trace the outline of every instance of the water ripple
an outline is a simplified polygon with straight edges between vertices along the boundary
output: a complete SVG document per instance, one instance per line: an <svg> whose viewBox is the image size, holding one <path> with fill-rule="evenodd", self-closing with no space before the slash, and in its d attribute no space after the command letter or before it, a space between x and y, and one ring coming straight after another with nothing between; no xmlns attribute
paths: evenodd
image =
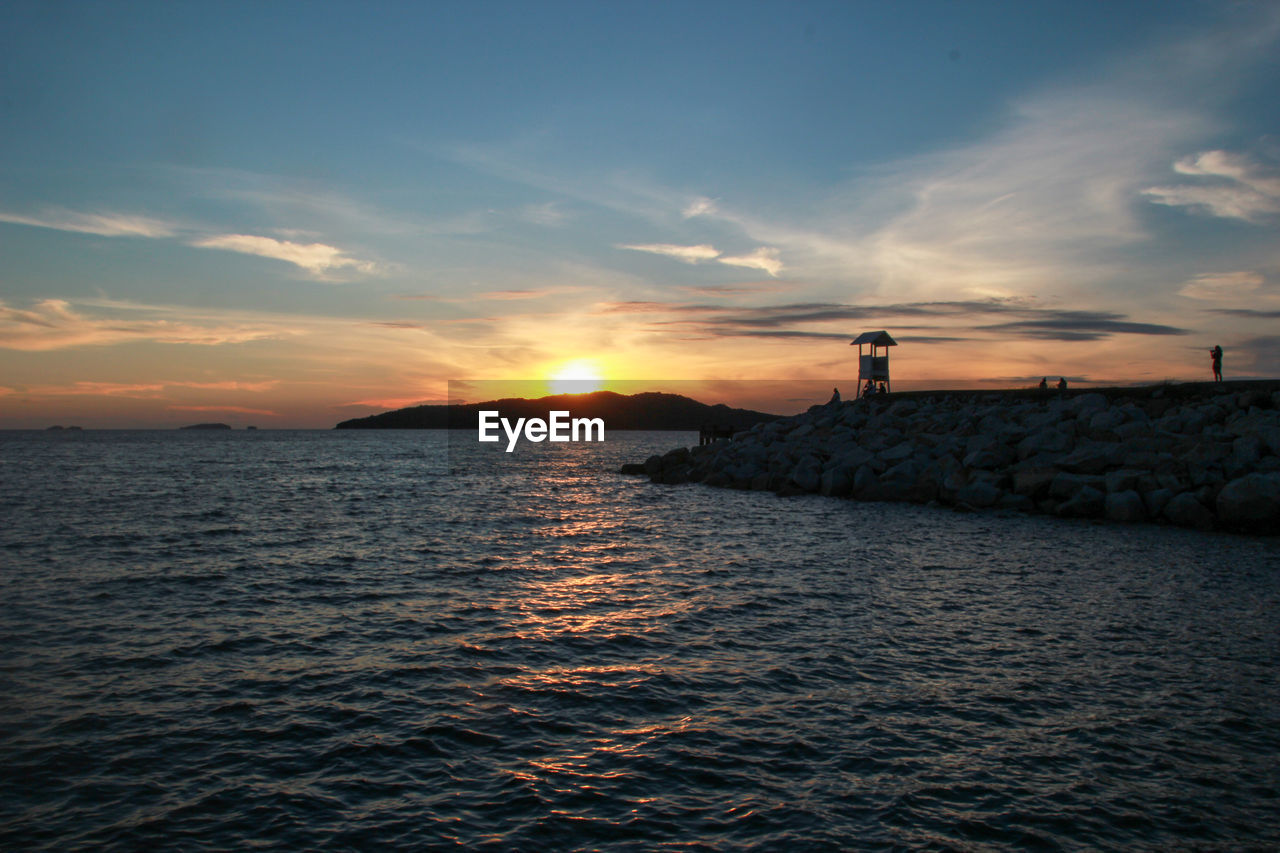
<svg viewBox="0 0 1280 853"><path fill-rule="evenodd" d="M250 847L683 850L1275 848L1279 843L1280 692L1274 663L1280 650L1280 546L1269 540L1038 519L980 517L914 507L652 486L611 474L618 463L670 445L668 435L631 435L590 449L551 447L520 459L452 457L458 475L444 476L438 435L427 433L82 433L74 443L44 434L5 434L0 488L7 524L0 536L0 848L29 850Z"/></svg>

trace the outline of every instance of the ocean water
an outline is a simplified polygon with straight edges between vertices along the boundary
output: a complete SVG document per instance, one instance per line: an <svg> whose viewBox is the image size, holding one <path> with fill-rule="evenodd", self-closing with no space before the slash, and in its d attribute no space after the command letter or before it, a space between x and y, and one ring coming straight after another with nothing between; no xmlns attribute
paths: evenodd
<svg viewBox="0 0 1280 853"><path fill-rule="evenodd" d="M1274 849L1280 845L1280 540L955 511L651 484L613 471L693 436L667 433L612 433L604 444L526 446L512 455L433 432L0 432L0 850L270 849L685 850L792 849Z"/></svg>

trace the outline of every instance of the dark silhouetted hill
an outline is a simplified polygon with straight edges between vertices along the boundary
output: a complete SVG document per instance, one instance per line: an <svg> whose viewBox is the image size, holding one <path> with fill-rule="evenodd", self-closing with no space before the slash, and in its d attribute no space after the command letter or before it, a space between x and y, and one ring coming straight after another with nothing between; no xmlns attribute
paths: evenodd
<svg viewBox="0 0 1280 853"><path fill-rule="evenodd" d="M695 431L706 425L731 426L739 430L748 428L757 423L776 420L782 416L721 405L708 405L681 395L656 392L622 395L607 390L584 394L563 394L534 399L510 398L487 402L456 405L423 405L345 421L336 425L335 429L477 429L479 410L495 410L510 421L520 418L548 418L549 411L569 411L572 418L603 418L606 430L672 430Z"/></svg>

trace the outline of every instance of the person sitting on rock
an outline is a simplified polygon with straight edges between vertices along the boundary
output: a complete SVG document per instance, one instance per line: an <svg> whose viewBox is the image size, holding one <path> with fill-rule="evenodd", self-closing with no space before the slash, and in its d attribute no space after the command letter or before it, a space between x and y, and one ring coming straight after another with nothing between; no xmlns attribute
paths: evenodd
<svg viewBox="0 0 1280 853"><path fill-rule="evenodd" d="M841 402L840 394L838 388L833 388L833 394L831 398L828 403L828 405L832 405L837 404Z"/></svg>
<svg viewBox="0 0 1280 853"><path fill-rule="evenodd" d="M878 395L884 395L888 393L887 385L883 382L879 382Z"/></svg>
<svg viewBox="0 0 1280 853"><path fill-rule="evenodd" d="M1047 381L1047 377L1042 377L1039 384L1039 389L1043 391L1047 390L1048 386Z"/></svg>
<svg viewBox="0 0 1280 853"><path fill-rule="evenodd" d="M869 397L875 394L876 390L874 382L869 378L863 390L863 397Z"/></svg>
<svg viewBox="0 0 1280 853"><path fill-rule="evenodd" d="M1067 388L1068 384L1066 378L1061 376L1057 384L1057 388L1060 392L1064 392Z"/></svg>

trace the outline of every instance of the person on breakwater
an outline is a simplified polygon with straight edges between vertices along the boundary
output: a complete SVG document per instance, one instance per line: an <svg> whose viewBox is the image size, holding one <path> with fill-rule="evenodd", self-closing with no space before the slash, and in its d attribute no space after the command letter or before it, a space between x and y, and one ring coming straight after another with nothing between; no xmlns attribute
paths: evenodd
<svg viewBox="0 0 1280 853"><path fill-rule="evenodd" d="M1215 382L1222 382L1222 363L1223 351L1220 345L1216 345L1210 350L1214 377Z"/></svg>
<svg viewBox="0 0 1280 853"><path fill-rule="evenodd" d="M841 399L838 387L833 389L833 394L831 398L828 403L828 405L832 405L840 403Z"/></svg>
<svg viewBox="0 0 1280 853"><path fill-rule="evenodd" d="M1044 391L1048 389L1047 377L1042 377L1038 386L1041 391Z"/></svg>
<svg viewBox="0 0 1280 853"><path fill-rule="evenodd" d="M876 393L875 384L871 379L868 379L862 393L863 398L867 398L872 396Z"/></svg>
<svg viewBox="0 0 1280 853"><path fill-rule="evenodd" d="M1067 381L1064 377L1060 377L1056 387L1061 394L1066 390L1068 385Z"/></svg>

